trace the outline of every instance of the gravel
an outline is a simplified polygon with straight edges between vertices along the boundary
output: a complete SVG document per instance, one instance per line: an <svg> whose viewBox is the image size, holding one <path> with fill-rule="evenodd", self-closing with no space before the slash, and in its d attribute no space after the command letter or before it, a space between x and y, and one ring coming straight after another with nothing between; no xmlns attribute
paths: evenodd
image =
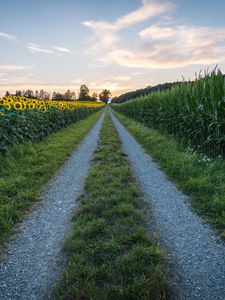
<svg viewBox="0 0 225 300"><path fill-rule="evenodd" d="M76 200L81 194L83 189L84 181L88 171L93 153L96 148L101 126L104 117L103 114L97 123L84 139L80 145L63 167L46 186L42 193L42 197L43 201L41 205L37 206L26 220L22 222L19 236L9 243L8 252L6 256L0 263L0 299L5 300L18 299L16 300L48 299L55 285L59 279L66 262L66 258L61 250L71 228L71 218L77 205Z"/></svg>
<svg viewBox="0 0 225 300"><path fill-rule="evenodd" d="M215 234L211 228L202 221L200 217L193 212L188 204L187 198L183 193L178 190L176 186L167 179L165 175L138 143L116 118L111 114L115 125L122 141L124 151L128 156L135 175L140 186L146 198L150 203L151 210L156 220L158 230L161 237L169 250L167 253L168 260L174 262L173 266L174 270L173 285L174 299L193 300L193 299L204 300L225 300L225 245Z"/></svg>

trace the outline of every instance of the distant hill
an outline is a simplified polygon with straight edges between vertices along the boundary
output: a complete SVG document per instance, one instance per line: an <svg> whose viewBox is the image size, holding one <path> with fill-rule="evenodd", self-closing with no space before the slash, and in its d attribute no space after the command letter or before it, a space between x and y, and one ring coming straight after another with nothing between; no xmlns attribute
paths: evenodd
<svg viewBox="0 0 225 300"><path fill-rule="evenodd" d="M112 103L120 103L128 101L132 99L139 98L137 97L145 96L151 93L160 91L164 91L170 89L174 86L181 83L182 82L172 82L174 83L169 83L159 84L153 87L149 86L145 88L134 91L128 92L119 96L120 97L115 97L112 99Z"/></svg>

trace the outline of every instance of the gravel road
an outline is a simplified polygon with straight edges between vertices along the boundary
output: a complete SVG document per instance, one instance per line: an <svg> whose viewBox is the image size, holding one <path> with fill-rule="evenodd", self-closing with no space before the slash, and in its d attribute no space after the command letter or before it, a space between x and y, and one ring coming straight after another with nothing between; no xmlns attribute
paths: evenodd
<svg viewBox="0 0 225 300"><path fill-rule="evenodd" d="M42 204L35 208L28 218L21 224L21 232L18 237L10 242L7 255L0 263L0 300L21 300L44 299L48 298L55 284L60 279L60 274L65 264L65 257L61 251L62 247L71 227L70 221L76 207L76 200L82 192L84 181L88 171L93 153L96 147L100 130L104 116L102 116L80 145L74 152L66 163L51 181L45 187L42 197L43 201Z"/></svg>
<svg viewBox="0 0 225 300"><path fill-rule="evenodd" d="M169 181L157 165L153 162L151 158L117 119L111 114L116 127L123 144L123 149L131 163L134 172L145 197L150 203L151 208L156 220L158 230L162 238L169 250L168 255L168 259L175 262L174 267L176 271L173 279L174 283L174 299L191 300L225 300L225 245L214 233L212 229L201 220L190 208L187 202L187 197L178 190L174 184Z"/></svg>

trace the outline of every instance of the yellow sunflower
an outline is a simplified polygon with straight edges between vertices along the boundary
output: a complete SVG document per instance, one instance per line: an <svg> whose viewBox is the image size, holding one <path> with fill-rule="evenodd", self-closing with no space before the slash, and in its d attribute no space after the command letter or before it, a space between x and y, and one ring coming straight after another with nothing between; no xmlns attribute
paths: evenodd
<svg viewBox="0 0 225 300"><path fill-rule="evenodd" d="M20 102L15 102L14 105L14 109L18 110L22 110L23 106L24 105Z"/></svg>
<svg viewBox="0 0 225 300"><path fill-rule="evenodd" d="M40 109L41 112L45 113L47 110L45 106L41 106Z"/></svg>
<svg viewBox="0 0 225 300"><path fill-rule="evenodd" d="M6 109L9 110L11 109L11 104L7 103L5 106Z"/></svg>
<svg viewBox="0 0 225 300"><path fill-rule="evenodd" d="M0 99L0 105L5 105L5 101L6 103L5 99L1 98L3 99Z"/></svg>
<svg viewBox="0 0 225 300"><path fill-rule="evenodd" d="M31 102L28 106L28 108L32 110L33 109L35 108L35 105L32 103Z"/></svg>

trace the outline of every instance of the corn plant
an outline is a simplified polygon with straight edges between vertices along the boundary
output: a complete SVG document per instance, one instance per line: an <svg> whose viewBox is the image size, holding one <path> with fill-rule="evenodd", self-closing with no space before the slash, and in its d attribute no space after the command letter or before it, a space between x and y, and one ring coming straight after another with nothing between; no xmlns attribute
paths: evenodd
<svg viewBox="0 0 225 300"><path fill-rule="evenodd" d="M225 79L220 70L216 69L211 72L205 72L203 77L200 73L194 82L185 82L175 86L171 89L163 92L153 93L146 96L132 100L122 104L114 104L114 109L146 125L167 133L172 134L187 143L213 157L220 155L225 156Z"/></svg>

